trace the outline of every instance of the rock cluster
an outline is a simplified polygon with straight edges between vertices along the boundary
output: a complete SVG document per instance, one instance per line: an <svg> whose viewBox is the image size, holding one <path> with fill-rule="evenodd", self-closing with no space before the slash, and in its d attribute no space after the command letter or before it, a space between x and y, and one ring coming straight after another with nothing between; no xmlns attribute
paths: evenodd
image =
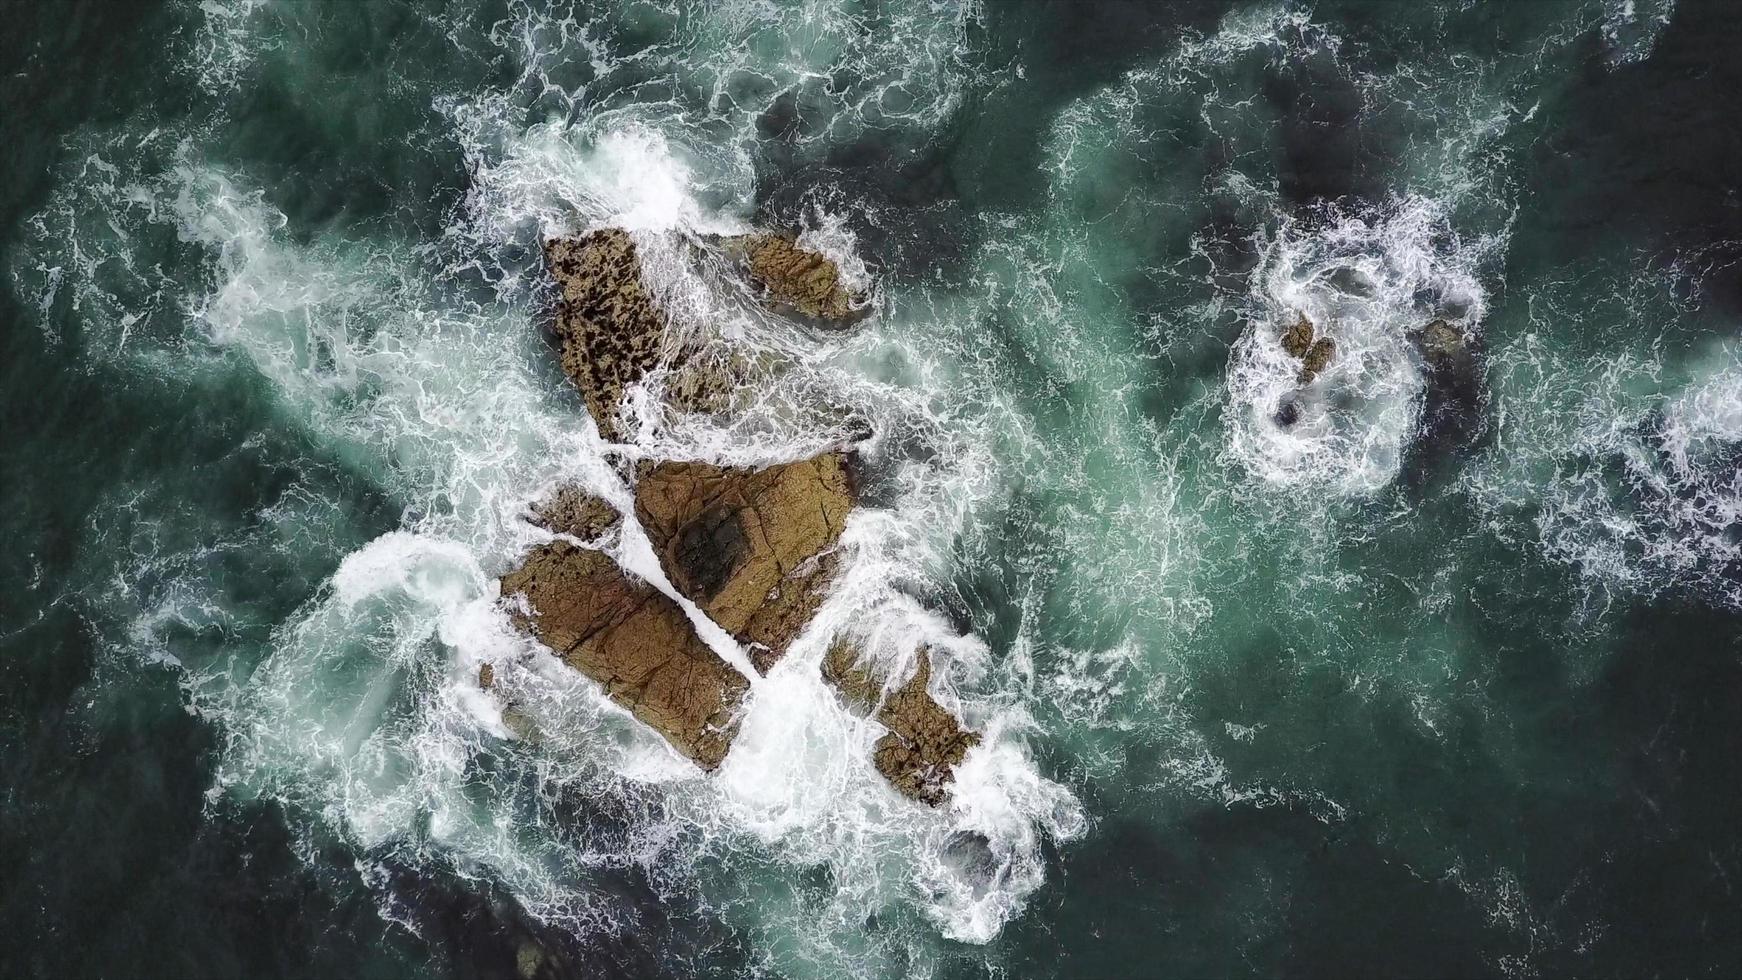
<svg viewBox="0 0 1742 980"><path fill-rule="evenodd" d="M833 450L808 459L755 468L675 461L643 461L634 468L634 511L674 589L744 646L756 670L766 674L807 626L836 578L838 541L857 496L849 453ZM533 508L531 520L560 536L535 548L501 582L501 593L515 603L514 620L706 770L719 766L730 747L750 680L708 647L675 600L622 570L604 550L621 519L606 502L571 486ZM562 362L606 438L621 439L620 414L624 391L656 368L693 366L666 348L664 318L642 283L634 242L619 230L546 243L546 261L562 292L555 331L562 348ZM888 693L846 646L838 645L828 655L824 674L858 710L871 714L889 730L876 745L873 762L899 791L933 806L944 799L953 768L978 740L928 694L931 664L923 650L914 676ZM857 311L833 264L779 236L754 236L748 241L749 271L771 299L812 317L841 320ZM721 391L737 383L729 372L699 371L696 391Z"/></svg>
<svg viewBox="0 0 1742 980"><path fill-rule="evenodd" d="M1315 339L1315 326L1306 315L1300 314L1295 324L1286 329L1281 338L1282 348L1291 356L1302 361L1297 381L1303 385L1311 383L1328 365L1335 353L1335 342L1330 336L1320 336Z"/></svg>

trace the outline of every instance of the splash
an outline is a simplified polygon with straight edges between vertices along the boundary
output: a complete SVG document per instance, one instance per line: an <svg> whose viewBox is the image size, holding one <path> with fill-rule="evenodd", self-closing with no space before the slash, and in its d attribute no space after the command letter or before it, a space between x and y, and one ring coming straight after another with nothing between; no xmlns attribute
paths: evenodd
<svg viewBox="0 0 1742 980"><path fill-rule="evenodd" d="M1341 495L1367 495L1387 485L1398 473L1411 439L1418 433L1428 372L1413 337L1432 319L1451 321L1467 336L1475 335L1486 312L1486 297L1475 272L1481 260L1500 246L1493 240L1461 241L1447 226L1443 208L1431 200L1406 199L1375 213L1348 213L1332 208L1313 222L1285 219L1258 245L1262 260L1253 274L1247 332L1235 346L1229 371L1229 452L1259 478L1274 486L1322 488ZM1300 361L1282 348L1282 332L1303 315L1335 343L1335 353L1319 376L1303 384Z"/></svg>

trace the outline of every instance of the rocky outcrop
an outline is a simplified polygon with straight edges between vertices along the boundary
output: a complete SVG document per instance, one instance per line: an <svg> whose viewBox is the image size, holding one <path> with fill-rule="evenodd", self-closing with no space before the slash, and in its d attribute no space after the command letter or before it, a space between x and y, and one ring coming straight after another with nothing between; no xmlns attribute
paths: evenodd
<svg viewBox="0 0 1742 980"><path fill-rule="evenodd" d="M637 515L675 588L745 646L754 665L765 674L804 628L827 593L838 565L833 552L856 497L846 454L837 450L806 460L757 469L688 462L643 463L638 473L635 495Z"/></svg>
<svg viewBox="0 0 1742 980"><path fill-rule="evenodd" d="M825 325L843 326L861 319L870 312L868 297L849 288L835 263L822 254L799 247L795 236L775 233L761 233L727 240L728 248L742 253L749 277L762 290L764 302L776 312L799 315Z"/></svg>
<svg viewBox="0 0 1742 980"><path fill-rule="evenodd" d="M918 652L916 671L904 684L885 693L882 683L861 663L853 647L839 642L827 652L822 670L852 709L873 716L889 731L877 741L873 751L873 764L898 791L911 798L934 807L945 800L954 769L981 737L967 730L929 694L930 652L923 648Z"/></svg>
<svg viewBox="0 0 1742 980"><path fill-rule="evenodd" d="M635 512L676 592L743 645L757 671L767 673L806 628L836 579L839 539L858 495L846 451L828 451L812 458L762 467L725 467L695 462L642 461L633 472ZM533 507L527 518L558 537L535 548L499 583L516 622L706 770L719 766L730 748L750 680L708 647L674 599L623 571L604 550L620 524L612 506L573 486ZM717 411L753 371L747 359L709 361L698 346L673 347L663 314L643 281L636 242L623 230L607 229L579 237L553 239L544 245L546 265L562 292L553 327L565 373L576 383L604 438L620 442L628 435L622 415L625 392L661 371L659 391L679 411ZM847 646L836 646L826 657L824 673L854 708L876 718L888 731L876 744L873 763L900 792L934 806L945 798L953 769L979 739L929 695L930 651L921 650L914 675L888 692ZM791 235L755 234L725 241L771 309L827 325L850 323L868 313L868 298L848 287L833 261L799 246ZM499 694L502 685L489 665L479 669L479 687Z"/></svg>
<svg viewBox="0 0 1742 980"><path fill-rule="evenodd" d="M619 442L626 436L620 415L626 390L660 368L666 369L664 392L666 402L681 411L719 411L747 366L735 360L709 358L693 346L668 350L666 319L643 282L636 244L626 231L605 228L577 238L554 238L543 244L547 269L561 290L553 325L564 371L579 389L604 438Z"/></svg>
<svg viewBox="0 0 1742 980"><path fill-rule="evenodd" d="M714 769L724 759L737 728L736 712L749 685L745 677L706 646L676 602L646 583L630 577L605 553L559 538L534 548L519 567L501 578L503 596L525 598L526 610L513 613L518 625L530 630L572 667L598 682L607 694L703 768ZM579 510L590 516L598 510L575 493L564 512Z"/></svg>
<svg viewBox="0 0 1742 980"><path fill-rule="evenodd" d="M563 369L580 390L604 438L616 441L623 437L619 417L624 391L660 364L666 320L642 282L636 245L625 231L606 228L579 238L555 238L544 243L545 265L562 292L554 323Z"/></svg>
<svg viewBox="0 0 1742 980"><path fill-rule="evenodd" d="M1328 365L1335 353L1335 342L1330 336L1320 336L1315 339L1315 326L1307 316L1301 313L1295 323L1285 330L1281 338L1281 345L1286 353L1302 362L1297 381L1303 385L1311 383Z"/></svg>

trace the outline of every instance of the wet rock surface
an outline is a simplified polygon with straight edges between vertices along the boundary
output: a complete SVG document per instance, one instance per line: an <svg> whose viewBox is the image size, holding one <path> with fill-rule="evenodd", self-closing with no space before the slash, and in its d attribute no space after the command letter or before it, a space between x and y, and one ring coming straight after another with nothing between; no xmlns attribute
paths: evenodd
<svg viewBox="0 0 1742 980"><path fill-rule="evenodd" d="M868 298L848 287L835 263L822 254L800 247L793 235L764 233L727 240L728 247L743 254L750 279L763 290L765 303L777 312L792 313L829 325L847 325L869 314Z"/></svg>
<svg viewBox="0 0 1742 980"><path fill-rule="evenodd" d="M833 684L850 707L876 718L888 731L873 747L873 764L898 791L911 798L934 807L946 800L954 769L981 737L967 729L929 694L930 650L920 649L915 673L903 684L885 693L883 684L861 663L856 650L846 643L837 643L829 649L823 664L824 677Z"/></svg>
<svg viewBox="0 0 1742 980"><path fill-rule="evenodd" d="M621 442L627 435L620 415L626 390L662 369L664 401L679 411L711 412L723 409L749 365L729 358L708 356L694 345L675 347L667 342L667 321L642 279L641 264L634 239L621 229L603 229L584 236L550 239L543 244L547 270L561 290L552 330L560 348L562 369L577 386L604 439Z"/></svg>
<svg viewBox="0 0 1742 980"><path fill-rule="evenodd" d="M598 682L608 695L705 769L716 768L726 755L737 726L736 712L748 687L746 678L709 648L674 601L650 585L629 576L605 553L560 539L535 547L519 567L501 578L501 592L506 597L524 596L529 612L515 612L516 623L531 631L572 667Z"/></svg>
<svg viewBox="0 0 1742 980"><path fill-rule="evenodd" d="M857 498L845 452L835 451L806 460L753 469L684 462L644 463L639 470L635 494L637 515L675 588L746 647L753 663L764 674L782 656L825 598L838 564L832 552Z"/></svg>
<svg viewBox="0 0 1742 980"><path fill-rule="evenodd" d="M666 321L641 279L636 244L624 230L604 229L578 238L555 238L544 243L545 266L562 292L553 327L560 346L562 368L581 391L586 404L605 438L616 441L623 437L619 416L624 391L659 365Z"/></svg>
<svg viewBox="0 0 1742 980"><path fill-rule="evenodd" d="M1479 338L1446 319L1433 319L1412 334L1412 338L1427 367L1427 386L1424 398L1421 434L1413 450L1418 463L1476 445L1485 429L1486 413L1485 379L1479 347Z"/></svg>
<svg viewBox="0 0 1742 980"><path fill-rule="evenodd" d="M644 460L620 473L633 480L635 512L673 588L742 645L758 672L769 672L808 625L836 579L840 535L859 495L848 452L838 450L763 467L728 467L696 462ZM530 509L527 519L560 537L535 547L499 584L516 622L704 769L717 768L730 749L750 681L703 642L680 606L660 590L626 573L602 548L613 538L621 520L610 504L576 487L567 487ZM635 241L619 229L546 242L546 266L562 292L554 326L564 371L574 381L605 438L620 442L627 436L621 415L626 391L658 372L665 403L681 411L719 411L748 377L749 361L710 362L694 349L672 350L663 315L643 282ZM902 794L933 806L946 799L953 769L979 739L930 696L931 654L922 649L915 675L888 692L849 648L837 645L827 656L823 672L855 709L873 716L889 730L876 744L871 762ZM849 290L833 261L798 246L790 235L760 234L725 240L772 310L836 326L866 314L866 298ZM493 670L480 670L480 688L495 689Z"/></svg>
<svg viewBox="0 0 1742 980"><path fill-rule="evenodd" d="M561 487L551 498L531 507L532 523L554 533L570 535L583 541L596 541L617 526L619 519L615 510L602 499L575 486Z"/></svg>
<svg viewBox="0 0 1742 980"><path fill-rule="evenodd" d="M1281 345L1289 355L1303 361L1297 380L1303 385L1311 383L1329 364L1335 353L1335 341L1328 336L1317 336L1315 325L1302 313L1295 323L1286 329L1281 338Z"/></svg>

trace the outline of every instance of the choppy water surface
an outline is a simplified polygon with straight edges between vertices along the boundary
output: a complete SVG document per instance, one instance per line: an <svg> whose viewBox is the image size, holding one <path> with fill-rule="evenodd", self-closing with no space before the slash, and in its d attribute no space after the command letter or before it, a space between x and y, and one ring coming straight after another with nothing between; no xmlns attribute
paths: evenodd
<svg viewBox="0 0 1742 980"><path fill-rule="evenodd" d="M0 613L0 960L7 975L903 976L1728 974L1742 969L1742 835L1737 829L1742 603L1742 212L1736 205L1740 29L1722 6L1639 0L1553 4L441 3L241 1L26 9L4 50L5 532ZM813 631L761 685L725 767L706 777L508 625L494 582L537 539L523 508L561 482L621 492L597 435L542 339L541 237L610 225L631 229L676 329L707 329L795 364L730 426L641 409L636 444L648 454L751 464L818 450L870 419L871 496L845 532L846 574ZM832 631L853 631L890 667L929 643L945 695L984 735L939 811L911 805L860 764L879 731L841 708L814 670ZM823 336L750 312L682 243L755 225L795 227L874 293L877 313L852 336ZM1336 354L1305 387L1280 331L1302 313L1330 327ZM540 734L517 739L475 677L488 662ZM1470 360L1451 371L1420 339L1436 319L1463 337Z"/></svg>

